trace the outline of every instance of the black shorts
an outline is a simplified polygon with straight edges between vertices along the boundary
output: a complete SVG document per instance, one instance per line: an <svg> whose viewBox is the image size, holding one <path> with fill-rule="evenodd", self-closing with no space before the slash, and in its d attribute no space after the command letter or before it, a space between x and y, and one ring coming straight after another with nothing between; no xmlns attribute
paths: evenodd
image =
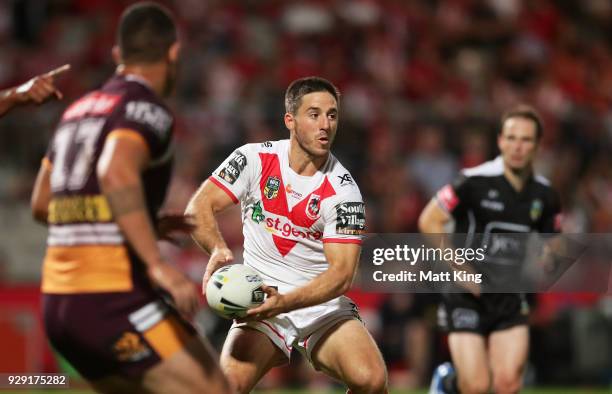
<svg viewBox="0 0 612 394"><path fill-rule="evenodd" d="M90 380L97 380L110 375L119 375L129 378L138 378L148 369L185 347L187 343L196 333L195 329L183 319L156 294L141 290L136 290L129 292L98 293L84 294L43 294L43 316L46 332L52 345L81 375Z"/></svg>
<svg viewBox="0 0 612 394"><path fill-rule="evenodd" d="M449 332L471 332L486 336L493 332L520 325L526 325L528 321L529 306L523 294L500 294L486 293L477 297L469 293L453 293L443 295L438 311L438 323L441 328Z"/></svg>

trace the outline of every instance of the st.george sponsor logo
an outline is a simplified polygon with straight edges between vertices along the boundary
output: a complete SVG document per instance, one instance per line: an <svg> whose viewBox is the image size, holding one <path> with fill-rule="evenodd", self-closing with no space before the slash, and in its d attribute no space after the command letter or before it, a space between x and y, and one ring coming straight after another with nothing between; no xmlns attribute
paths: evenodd
<svg viewBox="0 0 612 394"><path fill-rule="evenodd" d="M320 231L311 231L308 229L293 226L290 222L285 222L278 218L275 219L271 218L266 218L264 223L269 231L276 234L280 235L284 237L292 237L312 240L315 241L322 239L323 233Z"/></svg>
<svg viewBox="0 0 612 394"><path fill-rule="evenodd" d="M268 231L274 234L288 238L292 237L313 240L318 240L322 239L323 233L320 231L310 231L309 229L301 227L296 227L290 223L280 218L266 218L260 201L259 201L249 207L252 211L251 216L251 220L258 224L263 222L265 224L267 231Z"/></svg>

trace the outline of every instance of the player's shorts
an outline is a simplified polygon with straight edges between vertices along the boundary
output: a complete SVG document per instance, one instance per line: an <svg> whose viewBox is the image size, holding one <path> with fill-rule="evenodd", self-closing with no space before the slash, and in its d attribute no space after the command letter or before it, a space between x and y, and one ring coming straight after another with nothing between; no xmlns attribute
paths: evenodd
<svg viewBox="0 0 612 394"><path fill-rule="evenodd" d="M471 332L486 336L493 332L506 329L520 325L526 325L528 321L529 306L523 294L499 294L485 293L477 297L469 293L454 293L443 295L438 311L438 323L441 328L449 332Z"/></svg>
<svg viewBox="0 0 612 394"><path fill-rule="evenodd" d="M295 348L307 358L312 364L311 353L318 343L330 329L340 322L355 319L361 321L356 304L349 297L342 296L322 304L281 314L273 318L260 321L253 321L240 323L234 322L231 329L239 327L249 327L264 333L286 356L289 361L292 349Z"/></svg>
<svg viewBox="0 0 612 394"><path fill-rule="evenodd" d="M130 292L96 293L84 294L43 294L43 316L46 332L53 347L88 380L96 380L112 375L120 375L130 379L141 377L146 370L183 349L196 333L195 329L185 321L155 293L134 290Z"/></svg>

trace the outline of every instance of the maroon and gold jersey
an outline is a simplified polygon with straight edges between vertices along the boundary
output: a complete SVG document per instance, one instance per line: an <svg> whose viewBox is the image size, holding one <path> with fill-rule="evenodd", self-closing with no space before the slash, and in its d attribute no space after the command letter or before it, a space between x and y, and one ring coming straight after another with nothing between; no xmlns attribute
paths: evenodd
<svg viewBox="0 0 612 394"><path fill-rule="evenodd" d="M101 89L91 92L70 105L64 113L52 139L43 163L51 168L50 184L52 192L48 220L49 226L48 247L43 269L42 291L46 293L70 293L128 291L133 288L134 274L134 255L129 251L126 241L114 220L107 200L101 191L96 172L98 161L106 141L115 138L129 138L139 141L148 149L151 159L148 168L141 174L148 210L152 220L163 203L170 178L172 166L172 131L174 122L173 115L145 82L137 77L115 75Z"/></svg>

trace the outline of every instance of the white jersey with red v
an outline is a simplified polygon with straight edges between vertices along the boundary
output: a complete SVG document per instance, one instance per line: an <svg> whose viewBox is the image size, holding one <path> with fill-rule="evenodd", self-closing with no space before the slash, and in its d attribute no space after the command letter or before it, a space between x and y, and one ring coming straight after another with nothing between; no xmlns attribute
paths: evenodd
<svg viewBox="0 0 612 394"><path fill-rule="evenodd" d="M235 203L241 202L244 239L244 262L258 271L268 284L278 286L281 291L301 286L326 270L327 264L322 245L327 242L344 243L360 243L365 227L365 207L358 187L349 172L330 153L329 160L312 176L301 176L290 168L288 159L289 139L259 144L246 144L235 151L214 172L210 180L227 193Z"/></svg>

